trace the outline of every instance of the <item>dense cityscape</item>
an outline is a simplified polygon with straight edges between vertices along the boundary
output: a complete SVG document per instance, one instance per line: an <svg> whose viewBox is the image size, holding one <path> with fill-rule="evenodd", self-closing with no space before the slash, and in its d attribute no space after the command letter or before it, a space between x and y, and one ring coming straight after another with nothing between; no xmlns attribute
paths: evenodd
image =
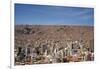
<svg viewBox="0 0 100 69"><path fill-rule="evenodd" d="M15 65L24 65L39 64L43 64L60 63L77 62L89 61L93 61L94 59L94 27L92 26L79 26L63 25L15 25L15 44L14 51Z"/></svg>

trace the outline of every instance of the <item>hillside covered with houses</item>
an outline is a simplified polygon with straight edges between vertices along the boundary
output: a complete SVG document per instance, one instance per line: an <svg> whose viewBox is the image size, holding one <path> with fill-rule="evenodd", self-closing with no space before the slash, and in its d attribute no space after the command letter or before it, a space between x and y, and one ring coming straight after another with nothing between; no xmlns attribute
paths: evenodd
<svg viewBox="0 0 100 69"><path fill-rule="evenodd" d="M25 65L38 64L42 64L59 63L76 62L91 61L95 60L94 59L94 27L92 26L81 26L65 25L15 25L15 30L14 45L14 53L15 65Z"/></svg>

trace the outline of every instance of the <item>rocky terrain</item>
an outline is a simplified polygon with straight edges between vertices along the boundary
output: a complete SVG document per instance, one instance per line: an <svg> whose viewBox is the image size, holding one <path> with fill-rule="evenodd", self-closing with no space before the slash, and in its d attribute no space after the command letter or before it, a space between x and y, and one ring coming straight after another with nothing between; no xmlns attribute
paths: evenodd
<svg viewBox="0 0 100 69"><path fill-rule="evenodd" d="M94 50L94 27L92 26L76 26L60 25L15 25L15 53L15 65L19 65L32 64L36 64L53 63L57 63L68 62L72 62L89 61L93 61L94 59L94 54L93 56Z"/></svg>

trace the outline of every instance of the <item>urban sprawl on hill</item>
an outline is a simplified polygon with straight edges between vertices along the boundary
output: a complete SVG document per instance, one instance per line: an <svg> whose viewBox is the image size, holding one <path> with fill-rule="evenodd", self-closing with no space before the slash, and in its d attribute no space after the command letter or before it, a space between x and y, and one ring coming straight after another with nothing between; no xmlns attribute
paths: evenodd
<svg viewBox="0 0 100 69"><path fill-rule="evenodd" d="M38 64L42 64L59 63L76 62L89 61L93 61L94 59L94 27L92 26L77 26L61 25L15 25L15 36L14 40L15 44L14 49L14 53L15 65L25 65Z"/></svg>

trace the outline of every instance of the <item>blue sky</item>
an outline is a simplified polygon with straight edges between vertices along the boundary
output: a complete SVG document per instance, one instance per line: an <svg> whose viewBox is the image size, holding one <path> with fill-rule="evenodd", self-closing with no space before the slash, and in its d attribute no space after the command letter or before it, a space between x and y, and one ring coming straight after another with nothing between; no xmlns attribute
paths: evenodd
<svg viewBox="0 0 100 69"><path fill-rule="evenodd" d="M24 24L39 25L84 25L89 26L87 25L92 26L94 25L94 10L93 8L77 7L72 7L56 6L41 5L27 4L15 4L15 24Z"/></svg>

